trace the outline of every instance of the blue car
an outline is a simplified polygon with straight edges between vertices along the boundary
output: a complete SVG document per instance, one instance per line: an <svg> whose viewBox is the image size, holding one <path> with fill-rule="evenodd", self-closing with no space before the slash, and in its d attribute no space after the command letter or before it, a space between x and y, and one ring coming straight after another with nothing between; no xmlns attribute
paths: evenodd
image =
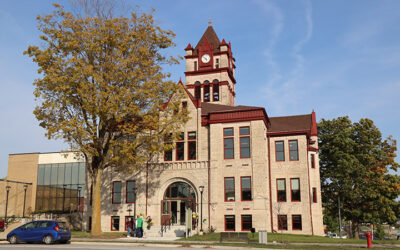
<svg viewBox="0 0 400 250"><path fill-rule="evenodd" d="M42 220L30 222L19 227L11 231L7 236L7 240L12 244L16 244L22 242L32 242L50 244L55 243L53 242L68 243L72 237L70 231L65 222L48 220Z"/></svg>

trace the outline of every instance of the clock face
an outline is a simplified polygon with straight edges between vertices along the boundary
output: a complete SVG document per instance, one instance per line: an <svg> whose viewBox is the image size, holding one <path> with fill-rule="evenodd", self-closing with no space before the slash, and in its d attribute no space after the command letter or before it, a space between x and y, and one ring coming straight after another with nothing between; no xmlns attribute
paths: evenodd
<svg viewBox="0 0 400 250"><path fill-rule="evenodd" d="M201 58L202 62L204 63L208 63L210 60L210 55L206 54L204 54Z"/></svg>

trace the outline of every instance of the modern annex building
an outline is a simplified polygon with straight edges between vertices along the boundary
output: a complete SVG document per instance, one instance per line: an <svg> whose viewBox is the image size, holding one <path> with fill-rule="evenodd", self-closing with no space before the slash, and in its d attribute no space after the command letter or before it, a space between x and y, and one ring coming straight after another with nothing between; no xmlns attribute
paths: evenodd
<svg viewBox="0 0 400 250"><path fill-rule="evenodd" d="M323 235L322 208L320 186L317 127L315 113L304 115L277 117L269 117L263 107L258 107L235 105L236 90L235 63L230 43L219 39L211 24L194 48L189 44L186 48L186 61L185 82L178 82L185 89L181 108L188 110L191 118L183 129L181 139L175 142L175 148L161 156L157 161L141 171L132 174L120 173L111 168L104 172L102 186L102 231L126 231L126 219L136 214L143 214L152 216L154 227L168 224L177 225L184 225L187 219L186 212L190 210L195 212L204 219L197 220L197 229L214 227L217 231L249 231L252 227L257 230L278 231L282 230L288 233ZM36 187L32 188L33 197L32 205L35 211L55 210L82 211L84 220L82 225L88 229L90 224L91 204L91 184L84 178L82 170L83 162L73 158L58 158L59 162L52 161L50 156L42 156L43 160L35 168L37 172L32 174ZM71 172L67 174L67 162ZM50 174L50 183L46 178ZM193 218L193 229L196 223Z"/></svg>

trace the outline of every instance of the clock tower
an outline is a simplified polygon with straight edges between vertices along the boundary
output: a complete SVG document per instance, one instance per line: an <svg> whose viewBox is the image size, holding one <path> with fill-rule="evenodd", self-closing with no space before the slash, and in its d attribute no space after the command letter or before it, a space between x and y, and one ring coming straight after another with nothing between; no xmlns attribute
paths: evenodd
<svg viewBox="0 0 400 250"><path fill-rule="evenodd" d="M235 77L235 60L231 51L231 44L226 43L224 39L220 41L212 26L211 23L197 44L194 48L189 43L185 50L186 52L186 69L185 73L186 79L185 85L194 98L203 102L207 102L232 106L235 106L235 86L236 82Z"/></svg>

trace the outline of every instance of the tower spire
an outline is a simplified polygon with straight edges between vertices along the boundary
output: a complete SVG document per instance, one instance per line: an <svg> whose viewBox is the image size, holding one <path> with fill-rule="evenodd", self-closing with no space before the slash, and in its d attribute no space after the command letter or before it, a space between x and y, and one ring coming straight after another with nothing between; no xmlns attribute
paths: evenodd
<svg viewBox="0 0 400 250"><path fill-rule="evenodd" d="M212 26L212 21L210 17L208 22L209 24L209 26Z"/></svg>

